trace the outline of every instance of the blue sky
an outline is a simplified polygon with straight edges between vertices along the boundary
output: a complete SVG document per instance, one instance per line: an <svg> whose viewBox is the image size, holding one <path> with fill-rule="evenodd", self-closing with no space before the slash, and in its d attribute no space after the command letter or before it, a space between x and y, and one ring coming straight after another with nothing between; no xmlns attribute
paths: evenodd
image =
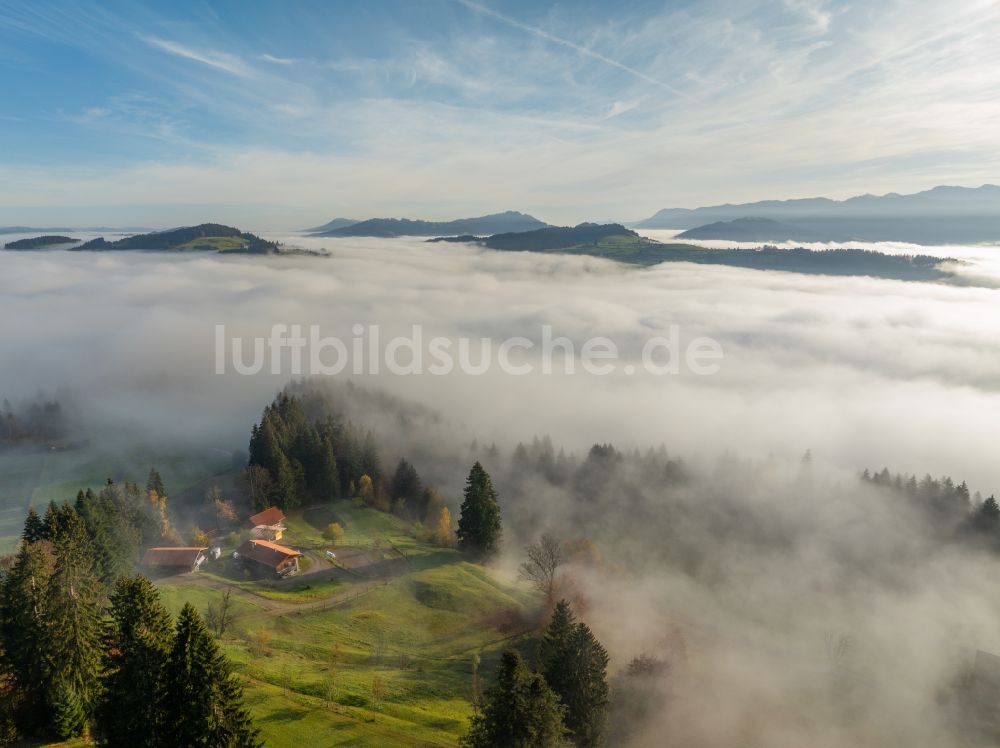
<svg viewBox="0 0 1000 748"><path fill-rule="evenodd" d="M0 2L0 223L172 225L211 219L276 230L321 222L336 216L456 216L519 208L553 221L640 219L660 208L770 198L914 190L942 183L975 185L1000 179L1000 5L992 1L839 3L809 0L674 2L529 2L478 0L291 2Z"/></svg>

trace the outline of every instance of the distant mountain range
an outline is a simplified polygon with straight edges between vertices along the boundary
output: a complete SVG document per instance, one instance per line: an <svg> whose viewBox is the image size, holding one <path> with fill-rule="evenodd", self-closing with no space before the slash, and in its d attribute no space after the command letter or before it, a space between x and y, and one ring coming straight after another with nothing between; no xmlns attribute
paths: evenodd
<svg viewBox="0 0 1000 748"><path fill-rule="evenodd" d="M524 232L546 227L547 224L529 215L513 211L507 211L502 213L443 222L405 219L381 218L352 222L348 219L338 218L310 233L317 236L344 237L377 237L390 238L402 236L488 235L506 232Z"/></svg>
<svg viewBox="0 0 1000 748"><path fill-rule="evenodd" d="M864 195L841 201L819 198L718 205L693 209L663 209L648 219L633 224L633 228L654 229L705 229L699 239L730 239L724 234L744 230L751 231L752 227L745 223L732 226L717 225L709 231L709 225L744 221L748 219L767 219L785 224L771 238L749 240L846 241L903 241L921 244L1000 241L1000 186L984 185L977 188L942 186L914 194Z"/></svg>
<svg viewBox="0 0 1000 748"><path fill-rule="evenodd" d="M149 231L149 228L137 227L110 227L106 226L88 227L40 227L18 226L0 226L0 235L8 234L31 233L38 234L58 232L99 232L101 231L111 233L132 233Z"/></svg>
<svg viewBox="0 0 1000 748"><path fill-rule="evenodd" d="M47 227L41 228L22 226L0 226L0 234L36 233L51 232L70 232L74 229L66 227Z"/></svg>

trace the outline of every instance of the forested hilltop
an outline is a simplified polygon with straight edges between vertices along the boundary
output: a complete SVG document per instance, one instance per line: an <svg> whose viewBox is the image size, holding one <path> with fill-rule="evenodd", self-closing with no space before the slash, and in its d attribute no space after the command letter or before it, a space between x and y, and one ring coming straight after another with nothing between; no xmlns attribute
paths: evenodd
<svg viewBox="0 0 1000 748"><path fill-rule="evenodd" d="M9 242L4 245L4 249L32 249L59 245L76 243L81 240L65 236L57 235L43 235Z"/></svg>
<svg viewBox="0 0 1000 748"><path fill-rule="evenodd" d="M699 264L720 265L752 269L841 276L866 276L898 280L956 282L958 277L945 265L956 260L925 255L896 255L866 249L846 248L814 250L805 248L781 249L773 246L739 249L714 249L683 243L664 243L644 237L618 224L602 224L584 223L574 227L552 227L521 233L507 233L484 237L471 236L441 237L428 241L441 242L463 242L503 251L525 251L595 256L641 266L651 266L668 262L690 262Z"/></svg>
<svg viewBox="0 0 1000 748"><path fill-rule="evenodd" d="M279 244L235 228L219 224L207 223L195 226L137 235L111 241L101 237L86 242L73 249L77 251L136 250L205 251L213 251L232 254L275 254L281 251Z"/></svg>

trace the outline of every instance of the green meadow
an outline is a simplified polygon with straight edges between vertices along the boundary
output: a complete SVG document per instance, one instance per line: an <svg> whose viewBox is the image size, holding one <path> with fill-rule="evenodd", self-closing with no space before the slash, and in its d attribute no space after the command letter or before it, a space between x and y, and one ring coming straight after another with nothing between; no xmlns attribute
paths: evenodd
<svg viewBox="0 0 1000 748"><path fill-rule="evenodd" d="M523 614L534 602L529 592L487 568L467 562L456 550L436 547L421 540L419 529L393 516L342 502L326 507L306 510L289 517L283 543L320 552L331 547L319 531L330 521L340 521L346 531L340 546L393 547L406 558L376 578L357 573L312 583L306 573L288 589L263 582L228 581L216 562L203 573L170 578L159 585L165 602L174 614L188 601L204 612L210 603L218 603L228 584L234 584L235 622L221 642L246 684L246 697L268 746L455 746L467 727L477 675L488 683L500 651L513 645L529 649L530 617Z"/></svg>

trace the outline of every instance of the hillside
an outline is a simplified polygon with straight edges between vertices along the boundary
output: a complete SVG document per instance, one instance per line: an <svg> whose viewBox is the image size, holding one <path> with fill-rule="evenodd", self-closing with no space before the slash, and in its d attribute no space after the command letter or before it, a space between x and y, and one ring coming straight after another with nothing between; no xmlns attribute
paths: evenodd
<svg viewBox="0 0 1000 748"><path fill-rule="evenodd" d="M721 221L690 229L679 234L675 238L686 239L721 240L753 242L820 241L819 236L808 228L784 223L770 219L757 217L747 217L728 221Z"/></svg>
<svg viewBox="0 0 1000 748"><path fill-rule="evenodd" d="M312 233L317 234L336 230L357 224L359 221L355 219L340 218L336 218L323 225L303 230L303 233Z"/></svg>
<svg viewBox="0 0 1000 748"><path fill-rule="evenodd" d="M691 229L715 222L730 222L749 216L783 222L822 241L903 241L920 244L933 244L953 242L984 242L1000 240L1000 186L984 185L977 188L942 186L912 194L861 195L844 200L817 198L760 201L751 203L714 205L692 209L672 208L661 210L651 217L633 224L635 228L654 229Z"/></svg>
<svg viewBox="0 0 1000 748"><path fill-rule="evenodd" d="M403 236L486 235L507 232L525 232L549 226L532 216L514 211L507 211L502 213L443 222L405 219L385 218L370 219L332 230L316 233L320 236L345 237L357 236L391 238Z"/></svg>
<svg viewBox="0 0 1000 748"><path fill-rule="evenodd" d="M65 236L57 235L43 235L9 242L4 245L4 249L31 249L75 243L80 241L80 240Z"/></svg>
<svg viewBox="0 0 1000 748"><path fill-rule="evenodd" d="M182 251L214 251L223 253L266 254L279 252L278 244L228 226L209 223L195 226L137 235L110 242L103 237L95 238L73 249L81 251L139 250Z"/></svg>
<svg viewBox="0 0 1000 748"><path fill-rule="evenodd" d="M573 227L552 228L518 234L504 234L483 238L468 236L440 238L429 241L463 242L503 251L527 251L594 256L640 266L650 266L668 262L687 262L754 269L828 275L867 276L901 280L954 281L956 276L942 265L955 260L923 255L895 255L861 249L810 250L805 248L781 249L770 246L742 249L711 249L683 243L663 243L642 237L618 224L584 224Z"/></svg>
<svg viewBox="0 0 1000 748"><path fill-rule="evenodd" d="M548 227L526 232L506 232L484 237L466 235L455 237L440 237L429 241L448 241L476 243L489 248L500 250L546 252L590 249L599 254L602 249L610 251L631 247L637 248L658 243L643 237L619 224L606 224L582 223L574 227Z"/></svg>
<svg viewBox="0 0 1000 748"><path fill-rule="evenodd" d="M295 512L286 519L288 530L281 543L304 550L308 560L299 576L273 583L233 578L224 560L233 550L227 546L222 560L209 564L204 572L165 578L158 584L173 613L188 601L202 611L231 589L238 619L222 641L246 685L246 698L267 745L307 745L454 746L467 728L474 677L474 658L480 657L479 671L488 678L502 649L518 643L532 628L521 611L533 600L525 589L500 580L492 571L466 561L458 552L422 541L418 528L392 515L343 501ZM321 529L335 520L347 531L336 547L322 538ZM399 559L389 564L365 565L366 556L376 550ZM330 548L344 560L342 567L329 561L324 552ZM375 682L383 684L384 696L372 690Z"/></svg>

